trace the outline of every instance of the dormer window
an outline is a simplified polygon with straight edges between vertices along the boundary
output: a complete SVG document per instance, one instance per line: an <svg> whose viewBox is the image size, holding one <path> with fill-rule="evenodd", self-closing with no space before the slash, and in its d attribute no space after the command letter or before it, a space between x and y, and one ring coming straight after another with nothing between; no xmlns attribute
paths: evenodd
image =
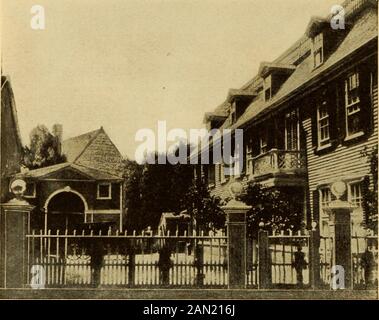
<svg viewBox="0 0 379 320"><path fill-rule="evenodd" d="M258 74L263 80L263 97L266 102L272 99L276 94L288 78L296 70L296 66L288 64L276 63L262 62L260 66Z"/></svg>
<svg viewBox="0 0 379 320"><path fill-rule="evenodd" d="M323 44L324 40L323 33L318 33L313 39L313 50L314 68L316 68L322 64L323 64L324 60L324 51Z"/></svg>
<svg viewBox="0 0 379 320"><path fill-rule="evenodd" d="M236 111L235 105L233 103L233 106L231 108L231 121L233 125L236 121L237 120Z"/></svg>
<svg viewBox="0 0 379 320"><path fill-rule="evenodd" d="M268 77L264 79L264 95L265 101L269 101L271 99L272 93L271 87L272 83L272 78L270 74Z"/></svg>

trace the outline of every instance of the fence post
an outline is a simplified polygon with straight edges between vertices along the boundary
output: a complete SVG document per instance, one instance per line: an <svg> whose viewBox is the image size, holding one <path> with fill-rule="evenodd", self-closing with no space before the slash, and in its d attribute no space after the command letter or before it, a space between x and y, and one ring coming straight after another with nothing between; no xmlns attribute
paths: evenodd
<svg viewBox="0 0 379 320"><path fill-rule="evenodd" d="M0 270L0 287L5 288L21 288L26 287L29 272L28 259L27 240L26 236L30 230L30 213L35 208L26 201L22 199L22 194L25 189L25 182L21 180L16 180L11 184L11 189L16 197L8 202L1 204L0 219Z"/></svg>
<svg viewBox="0 0 379 320"><path fill-rule="evenodd" d="M228 247L228 288L246 288L247 282L246 272L247 267L246 248L247 241L246 220L246 214L251 207L236 199L243 191L243 186L239 183L235 182L230 185L230 193L232 194L233 198L227 205L222 208L227 215Z"/></svg>
<svg viewBox="0 0 379 320"><path fill-rule="evenodd" d="M271 269L270 258L269 243L268 232L263 230L259 230L258 235L258 257L259 277L259 281L258 285L259 289L266 289L270 288L271 284Z"/></svg>
<svg viewBox="0 0 379 320"><path fill-rule="evenodd" d="M312 289L316 289L320 288L321 284L320 273L320 255L319 251L320 245L320 236L319 231L313 230L310 233L309 254L310 264L309 262L310 268L310 281Z"/></svg>
<svg viewBox="0 0 379 320"><path fill-rule="evenodd" d="M134 249L131 248L129 251L129 255L128 270L128 282L129 286L134 286L135 284L135 253Z"/></svg>
<svg viewBox="0 0 379 320"><path fill-rule="evenodd" d="M195 252L195 264L197 272L196 277L196 282L197 286L203 286L204 284L204 274L203 270L204 262L204 249L202 244L200 243L196 243Z"/></svg>

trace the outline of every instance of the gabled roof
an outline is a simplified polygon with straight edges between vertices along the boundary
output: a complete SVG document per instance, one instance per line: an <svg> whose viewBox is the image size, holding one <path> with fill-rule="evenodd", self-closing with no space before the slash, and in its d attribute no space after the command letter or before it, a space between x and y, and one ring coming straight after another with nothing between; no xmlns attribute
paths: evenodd
<svg viewBox="0 0 379 320"><path fill-rule="evenodd" d="M62 152L66 157L68 162L75 162L77 159L98 135L100 132L104 132L102 126L101 128L81 135L65 140L62 143Z"/></svg>
<svg viewBox="0 0 379 320"><path fill-rule="evenodd" d="M252 99L256 97L257 95L257 93L255 92L251 92L246 90L238 89L230 89L228 93L228 97L227 100L228 102L232 102L235 98L245 98Z"/></svg>
<svg viewBox="0 0 379 320"><path fill-rule="evenodd" d="M321 17L312 17L306 29L306 30L305 34L309 37L313 37L318 33L326 26L329 24L330 26L330 19L325 18Z"/></svg>
<svg viewBox="0 0 379 320"><path fill-rule="evenodd" d="M17 174L16 177L19 178L25 178L40 179L49 177L51 175L64 170L70 169L82 174L91 180L100 181L121 181L120 177L110 174L106 172L91 168L90 168L72 163L64 163L58 164L51 166L46 167L32 170Z"/></svg>
<svg viewBox="0 0 379 320"><path fill-rule="evenodd" d="M259 69L258 73L260 77L264 78L271 73L276 71L281 73L290 74L296 69L296 66L288 64L278 63L262 62Z"/></svg>
<svg viewBox="0 0 379 320"><path fill-rule="evenodd" d="M271 110L272 107L281 103L281 101L318 77L346 58L353 53L378 37L377 13L373 11L369 11L368 13L360 17L354 24L346 36L336 49L324 63L316 69L312 68L313 61L311 56L309 56L299 65L293 73L283 85L275 96L270 101L266 102L261 99L257 99L249 106L245 112L231 128L237 128L242 126L266 110Z"/></svg>
<svg viewBox="0 0 379 320"><path fill-rule="evenodd" d="M12 87L10 81L10 77L6 75L1 75L1 96L2 94L1 100L3 100L3 94L7 94L9 99L10 99L10 106L9 104L11 114L14 124L17 143L18 143L20 148L22 147L22 142L21 137L18 120L17 113L16 105L15 101Z"/></svg>

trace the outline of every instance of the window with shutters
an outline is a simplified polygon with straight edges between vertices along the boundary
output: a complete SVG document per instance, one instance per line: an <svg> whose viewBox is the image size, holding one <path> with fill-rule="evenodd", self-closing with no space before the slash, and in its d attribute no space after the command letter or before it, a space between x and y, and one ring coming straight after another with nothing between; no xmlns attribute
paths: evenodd
<svg viewBox="0 0 379 320"><path fill-rule="evenodd" d="M318 142L318 147L324 147L330 144L330 127L329 116L328 107L326 102L322 102L317 108L317 120Z"/></svg>
<svg viewBox="0 0 379 320"><path fill-rule="evenodd" d="M347 138L351 138L361 134L362 133L361 116L361 110L359 92L360 81L358 72L353 72L355 73L350 74L345 81L345 96L346 118L346 132Z"/></svg>

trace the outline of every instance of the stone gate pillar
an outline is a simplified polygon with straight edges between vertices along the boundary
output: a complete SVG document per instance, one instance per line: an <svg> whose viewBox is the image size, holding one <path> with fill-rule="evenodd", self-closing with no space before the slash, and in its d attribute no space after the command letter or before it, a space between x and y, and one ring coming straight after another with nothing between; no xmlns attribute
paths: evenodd
<svg viewBox="0 0 379 320"><path fill-rule="evenodd" d="M339 199L346 193L346 184L343 182L337 182L332 185L331 190L337 199L331 202L326 210L330 217L331 225L333 236L333 261L332 261L335 273L332 276L332 285L335 284L338 289L352 289L353 285L352 257L351 246L351 214L354 208L349 202ZM340 266L343 268L341 271ZM334 278L337 282L333 281Z"/></svg>
<svg viewBox="0 0 379 320"><path fill-rule="evenodd" d="M230 185L230 191L233 197L233 198L227 205L222 208L227 215L228 254L228 287L232 289L242 288L246 288L246 278L247 256L246 252L247 248L246 214L251 207L236 198L243 192L243 186L237 182Z"/></svg>
<svg viewBox="0 0 379 320"><path fill-rule="evenodd" d="M26 286L28 273L29 274L27 257L28 257L26 236L30 230L30 214L34 207L26 201L22 199L22 194L25 189L25 182L21 180L17 180L12 183L11 188L16 197L8 202L1 204L0 219L0 287L5 288L22 288Z"/></svg>

